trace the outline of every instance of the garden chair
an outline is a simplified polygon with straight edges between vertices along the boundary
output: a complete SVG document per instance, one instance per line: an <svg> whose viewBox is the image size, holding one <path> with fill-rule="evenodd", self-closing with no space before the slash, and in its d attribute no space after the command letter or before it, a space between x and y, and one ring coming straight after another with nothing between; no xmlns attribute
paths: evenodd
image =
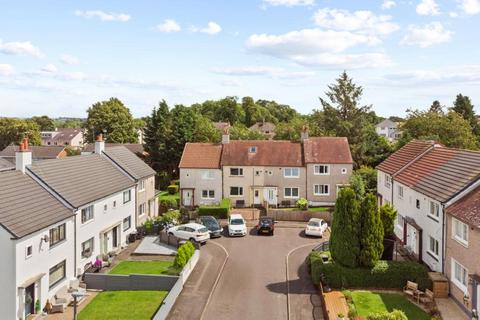
<svg viewBox="0 0 480 320"><path fill-rule="evenodd" d="M420 300L425 306L429 307L433 306L434 302L434 294L431 290L427 289L426 290L424 294L420 299Z"/></svg>
<svg viewBox="0 0 480 320"><path fill-rule="evenodd" d="M407 283L403 290L403 291L406 295L411 297L414 298L417 296L418 292L418 284L414 282L408 281L407 282Z"/></svg>

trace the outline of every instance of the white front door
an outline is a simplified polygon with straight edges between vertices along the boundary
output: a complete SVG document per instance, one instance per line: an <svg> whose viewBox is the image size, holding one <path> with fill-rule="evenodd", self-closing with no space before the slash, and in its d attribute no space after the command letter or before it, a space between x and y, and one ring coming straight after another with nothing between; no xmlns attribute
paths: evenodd
<svg viewBox="0 0 480 320"><path fill-rule="evenodd" d="M188 190L183 190L182 194L183 204L185 206L191 206L192 204L192 190L186 189Z"/></svg>
<svg viewBox="0 0 480 320"><path fill-rule="evenodd" d="M480 308L480 284L477 284L477 301L476 310L478 311Z"/></svg>
<svg viewBox="0 0 480 320"><path fill-rule="evenodd" d="M413 253L418 254L417 239L417 230L413 227L411 225L407 224L407 246L411 249Z"/></svg>
<svg viewBox="0 0 480 320"><path fill-rule="evenodd" d="M276 205L277 203L277 189L275 188L268 188L264 190L264 198L267 199L268 203L271 205Z"/></svg>
<svg viewBox="0 0 480 320"><path fill-rule="evenodd" d="M259 189L254 189L254 203L255 205L259 205L261 204L260 191Z"/></svg>

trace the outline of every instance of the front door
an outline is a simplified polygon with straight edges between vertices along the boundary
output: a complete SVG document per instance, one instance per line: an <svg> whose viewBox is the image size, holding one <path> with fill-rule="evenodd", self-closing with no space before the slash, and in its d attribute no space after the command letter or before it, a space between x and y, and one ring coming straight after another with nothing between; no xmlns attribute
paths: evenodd
<svg viewBox="0 0 480 320"><path fill-rule="evenodd" d="M117 248L118 246L118 231L119 227L118 226L112 229L112 248Z"/></svg>
<svg viewBox="0 0 480 320"><path fill-rule="evenodd" d="M264 190L264 197L268 202L271 205L276 205L277 203L277 189L275 188L269 188Z"/></svg>
<svg viewBox="0 0 480 320"><path fill-rule="evenodd" d="M261 204L260 191L259 189L254 189L254 205L259 205Z"/></svg>
<svg viewBox="0 0 480 320"><path fill-rule="evenodd" d="M182 198L183 200L183 205L186 206L191 206L192 204L192 190L183 190Z"/></svg>
<svg viewBox="0 0 480 320"><path fill-rule="evenodd" d="M24 302L25 300L25 307L24 305L25 311L25 318L29 315L34 313L35 297L35 283L33 283L25 289L25 297Z"/></svg>
<svg viewBox="0 0 480 320"><path fill-rule="evenodd" d="M106 254L108 253L108 234L106 231L103 235L103 253Z"/></svg>
<svg viewBox="0 0 480 320"><path fill-rule="evenodd" d="M480 284L479 282L476 286L476 299L477 297L476 302L477 300L476 305L477 306L474 306L477 311L480 309Z"/></svg>

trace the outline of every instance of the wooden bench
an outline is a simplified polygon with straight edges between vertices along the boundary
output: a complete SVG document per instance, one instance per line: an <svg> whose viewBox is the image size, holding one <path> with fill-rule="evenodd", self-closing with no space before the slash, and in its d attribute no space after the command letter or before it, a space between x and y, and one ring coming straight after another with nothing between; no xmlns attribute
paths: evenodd
<svg viewBox="0 0 480 320"><path fill-rule="evenodd" d="M417 297L418 291L418 284L414 282L408 281L407 282L407 283L403 290L404 293L409 296L413 298Z"/></svg>

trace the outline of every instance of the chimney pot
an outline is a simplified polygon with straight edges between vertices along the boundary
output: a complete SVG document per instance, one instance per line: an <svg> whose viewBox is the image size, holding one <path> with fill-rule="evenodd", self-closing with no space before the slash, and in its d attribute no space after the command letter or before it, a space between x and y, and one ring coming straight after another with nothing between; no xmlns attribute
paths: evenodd
<svg viewBox="0 0 480 320"><path fill-rule="evenodd" d="M19 151L15 153L15 158L16 170L20 171L25 174L26 166L32 165L32 154L28 149L28 138L24 138L22 142L19 147Z"/></svg>
<svg viewBox="0 0 480 320"><path fill-rule="evenodd" d="M103 141L103 134L101 133L97 135L96 140L96 141L101 142Z"/></svg>

